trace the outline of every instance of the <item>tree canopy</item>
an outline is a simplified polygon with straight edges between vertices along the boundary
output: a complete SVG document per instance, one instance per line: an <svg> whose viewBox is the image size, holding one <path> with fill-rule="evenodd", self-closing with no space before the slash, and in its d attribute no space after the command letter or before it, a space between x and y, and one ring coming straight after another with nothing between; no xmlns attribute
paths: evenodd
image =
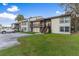
<svg viewBox="0 0 79 59"><path fill-rule="evenodd" d="M18 17L15 18L15 20L19 22L25 20L24 16L20 14L16 16Z"/></svg>
<svg viewBox="0 0 79 59"><path fill-rule="evenodd" d="M79 14L79 3L61 3L63 4L59 4L64 8L65 13L78 14Z"/></svg>
<svg viewBox="0 0 79 59"><path fill-rule="evenodd" d="M72 18L71 25L72 25L71 28L75 27L74 28L75 32L78 31L79 25L79 3L61 3L63 4L59 4L64 8L65 13L70 13Z"/></svg>

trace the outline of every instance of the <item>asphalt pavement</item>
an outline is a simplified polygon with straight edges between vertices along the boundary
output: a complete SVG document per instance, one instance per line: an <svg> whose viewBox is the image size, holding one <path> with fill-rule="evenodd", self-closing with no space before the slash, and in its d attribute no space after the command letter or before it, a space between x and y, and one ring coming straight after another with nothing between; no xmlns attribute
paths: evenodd
<svg viewBox="0 0 79 59"><path fill-rule="evenodd" d="M17 38L24 36L29 36L30 34L17 33L11 33L1 34L0 32L0 50L8 48L12 46L20 44L21 43L17 41Z"/></svg>

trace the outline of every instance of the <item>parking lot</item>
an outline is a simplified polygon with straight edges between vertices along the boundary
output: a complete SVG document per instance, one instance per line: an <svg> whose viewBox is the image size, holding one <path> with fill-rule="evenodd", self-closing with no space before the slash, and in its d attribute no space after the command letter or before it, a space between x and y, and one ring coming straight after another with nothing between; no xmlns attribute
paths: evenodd
<svg viewBox="0 0 79 59"><path fill-rule="evenodd" d="M16 33L11 33L1 34L0 32L0 50L6 48L11 47L9 46L13 46L21 43L17 41L17 38L20 37L25 36L29 36L29 34Z"/></svg>

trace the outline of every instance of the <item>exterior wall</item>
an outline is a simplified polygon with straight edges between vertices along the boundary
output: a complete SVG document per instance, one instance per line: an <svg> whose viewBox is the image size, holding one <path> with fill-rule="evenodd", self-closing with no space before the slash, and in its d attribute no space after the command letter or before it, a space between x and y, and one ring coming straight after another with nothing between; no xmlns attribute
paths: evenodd
<svg viewBox="0 0 79 59"><path fill-rule="evenodd" d="M33 32L40 32L40 28L33 28Z"/></svg>
<svg viewBox="0 0 79 59"><path fill-rule="evenodd" d="M70 17L66 18L69 20L69 23L60 23L60 19L62 18L57 18L51 19L51 31L52 33L63 34L70 34L71 32L71 27L70 29L71 25L71 23L70 25L71 21ZM60 32L60 27L63 26L69 26L69 32Z"/></svg>
<svg viewBox="0 0 79 59"><path fill-rule="evenodd" d="M32 32L40 32L40 22L33 22L32 26L31 24L32 28Z"/></svg>
<svg viewBox="0 0 79 59"><path fill-rule="evenodd" d="M33 22L33 27L39 27L40 26L40 22Z"/></svg>
<svg viewBox="0 0 79 59"><path fill-rule="evenodd" d="M29 18L29 22L30 30L29 28L30 32L40 32L40 21L38 21L38 19L42 19L44 17L40 16L33 16L35 17L31 17Z"/></svg>
<svg viewBox="0 0 79 59"><path fill-rule="evenodd" d="M11 23L11 28L17 30L15 31L19 31L19 24L17 23L13 23L12 25Z"/></svg>
<svg viewBox="0 0 79 59"><path fill-rule="evenodd" d="M20 25L20 31L27 32L29 31L28 22L22 22Z"/></svg>
<svg viewBox="0 0 79 59"><path fill-rule="evenodd" d="M49 31L51 32L49 29L49 28L47 28L50 25L51 21L49 19L43 20L43 21L34 21L34 22L32 22L32 25L31 24L32 32L41 32L42 33L42 32L49 32ZM46 29L47 28L47 29Z"/></svg>

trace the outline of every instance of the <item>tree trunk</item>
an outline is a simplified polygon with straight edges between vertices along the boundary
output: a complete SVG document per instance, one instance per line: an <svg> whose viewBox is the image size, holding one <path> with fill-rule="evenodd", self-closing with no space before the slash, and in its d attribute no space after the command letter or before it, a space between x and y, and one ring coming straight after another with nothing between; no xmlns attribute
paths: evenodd
<svg viewBox="0 0 79 59"><path fill-rule="evenodd" d="M75 16L75 32L79 31L78 30L77 27L78 29L78 20Z"/></svg>

